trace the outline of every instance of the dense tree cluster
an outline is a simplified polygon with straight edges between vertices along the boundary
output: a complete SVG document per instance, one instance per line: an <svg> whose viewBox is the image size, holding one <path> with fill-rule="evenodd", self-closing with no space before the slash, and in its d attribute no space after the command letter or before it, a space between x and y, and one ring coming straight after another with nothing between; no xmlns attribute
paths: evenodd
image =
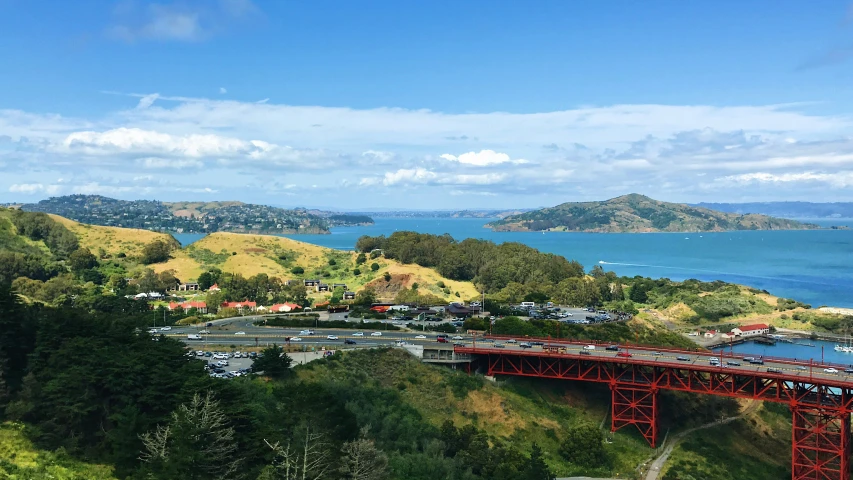
<svg viewBox="0 0 853 480"><path fill-rule="evenodd" d="M79 247L77 237L63 225L53 219L46 214L42 213L25 212L20 210L14 210L12 214L12 220L19 234L36 241L42 240L54 256L62 259L66 258Z"/></svg>
<svg viewBox="0 0 853 480"><path fill-rule="evenodd" d="M584 275L583 267L578 263L557 255L542 253L521 243L509 242L501 244L475 239L468 239L458 242L448 235L435 235L404 231L394 233L388 237L372 237L364 236L358 239L356 249L362 252L369 252L375 249L382 249L386 257L405 263L412 263L437 269L443 276L455 280L472 281L481 286L488 292L497 292L511 283L526 285L537 285L556 284L567 278L577 278Z"/></svg>

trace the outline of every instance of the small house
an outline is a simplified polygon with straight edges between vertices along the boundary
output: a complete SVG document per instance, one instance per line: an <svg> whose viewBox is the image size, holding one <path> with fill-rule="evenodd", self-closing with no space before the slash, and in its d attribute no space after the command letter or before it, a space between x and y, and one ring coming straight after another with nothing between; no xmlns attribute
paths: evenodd
<svg viewBox="0 0 853 480"><path fill-rule="evenodd" d="M330 288L328 284L322 283L317 283L316 288L317 292L329 292Z"/></svg>
<svg viewBox="0 0 853 480"><path fill-rule="evenodd" d="M710 330L706 332L705 331L704 337L710 339L710 338L714 338L717 334L718 332L715 330Z"/></svg>
<svg viewBox="0 0 853 480"><path fill-rule="evenodd" d="M241 314L244 310L255 311L257 307L256 302L243 301L241 302L223 302L221 305L222 308L233 308L241 312Z"/></svg>
<svg viewBox="0 0 853 480"><path fill-rule="evenodd" d="M199 284L190 282L188 283L183 283L178 285L177 288L178 291L199 291L200 289Z"/></svg>
<svg viewBox="0 0 853 480"><path fill-rule="evenodd" d="M221 291L221 289L217 284L213 284L208 290L210 292L217 292Z"/></svg>
<svg viewBox="0 0 853 480"><path fill-rule="evenodd" d="M306 279L303 281L305 287L315 287L321 283L320 280L316 279Z"/></svg>
<svg viewBox="0 0 853 480"><path fill-rule="evenodd" d="M331 285L331 290L336 290L337 288L341 288L346 291L347 289L347 285L342 283L335 283Z"/></svg>
<svg viewBox="0 0 853 480"><path fill-rule="evenodd" d="M769 334L769 326L766 324L752 324L750 325L746 325L734 328L731 332L733 335L741 337L748 337Z"/></svg>
<svg viewBox="0 0 853 480"><path fill-rule="evenodd" d="M355 292L353 292L347 291L343 293L343 295L342 299L345 300L354 300L356 296Z"/></svg>

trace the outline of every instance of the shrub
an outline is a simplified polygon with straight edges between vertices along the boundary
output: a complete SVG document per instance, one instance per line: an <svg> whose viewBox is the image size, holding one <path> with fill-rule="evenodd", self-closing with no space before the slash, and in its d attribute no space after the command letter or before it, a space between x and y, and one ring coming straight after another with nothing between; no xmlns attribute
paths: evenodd
<svg viewBox="0 0 853 480"><path fill-rule="evenodd" d="M302 267L298 266L291 269L291 273L298 275L304 274L304 268Z"/></svg>
<svg viewBox="0 0 853 480"><path fill-rule="evenodd" d="M379 264L374 262L375 263L372 263L370 267L373 272L378 271L380 267Z"/></svg>

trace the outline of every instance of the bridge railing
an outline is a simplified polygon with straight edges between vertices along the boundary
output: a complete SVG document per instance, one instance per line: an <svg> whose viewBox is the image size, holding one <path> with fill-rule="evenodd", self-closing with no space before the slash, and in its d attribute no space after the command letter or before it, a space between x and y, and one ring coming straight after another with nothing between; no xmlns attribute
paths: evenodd
<svg viewBox="0 0 853 480"><path fill-rule="evenodd" d="M712 351L698 346L694 349L683 349L628 342L607 342L599 340L584 340L560 338L501 335L492 334L474 338L474 343L479 338L483 338L495 340L506 340L513 339L526 342L536 341L554 345L566 344L571 345L594 345L598 348L600 346L618 345L620 349L681 354L701 355L707 358L715 357L726 359L741 359L748 356L759 357L766 362L770 362L803 366L811 366L823 368L831 368L844 369L853 366L853 361L849 364L834 363L812 358L800 359L785 357L768 356L755 353L733 352L727 352L723 350Z"/></svg>

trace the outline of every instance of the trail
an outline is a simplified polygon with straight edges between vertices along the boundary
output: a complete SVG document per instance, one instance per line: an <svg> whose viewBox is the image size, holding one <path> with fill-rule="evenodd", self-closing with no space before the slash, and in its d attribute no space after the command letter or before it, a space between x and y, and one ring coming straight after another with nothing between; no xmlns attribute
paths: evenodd
<svg viewBox="0 0 853 480"><path fill-rule="evenodd" d="M740 414L723 420L710 422L681 432L672 437L671 442L665 447L663 452L652 462L645 477L645 480L657 480L661 472L662 467L664 466L674 449L684 437L696 431L716 426L728 424L738 419L755 410L761 404L756 401L752 401L750 405Z"/></svg>

